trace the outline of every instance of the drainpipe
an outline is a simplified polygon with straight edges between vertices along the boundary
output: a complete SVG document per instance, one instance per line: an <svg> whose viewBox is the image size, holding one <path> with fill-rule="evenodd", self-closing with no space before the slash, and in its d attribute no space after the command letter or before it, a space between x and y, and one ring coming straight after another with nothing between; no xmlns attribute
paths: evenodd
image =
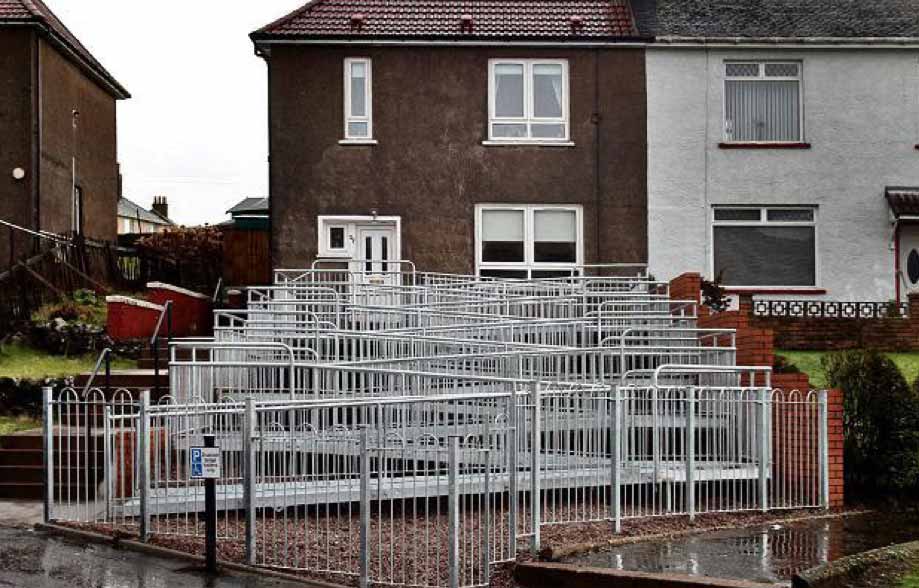
<svg viewBox="0 0 919 588"><path fill-rule="evenodd" d="M42 119L42 96L40 50L38 34L33 32L32 86L31 90L32 98L32 125L33 129L31 163L29 171L31 175L33 204L32 211L32 221L33 229L37 232L41 231L40 171L41 165L40 157L41 151L42 131L41 127ZM33 243L37 248L37 240Z"/></svg>
<svg viewBox="0 0 919 588"><path fill-rule="evenodd" d="M594 167L594 189L595 211L595 241L596 252L595 263L601 263L605 261L601 255L601 190L600 167L601 150L600 147L600 126L602 119L599 107L600 101L600 88L599 77L600 73L599 56L599 49L594 49L594 104L593 113L594 133Z"/></svg>

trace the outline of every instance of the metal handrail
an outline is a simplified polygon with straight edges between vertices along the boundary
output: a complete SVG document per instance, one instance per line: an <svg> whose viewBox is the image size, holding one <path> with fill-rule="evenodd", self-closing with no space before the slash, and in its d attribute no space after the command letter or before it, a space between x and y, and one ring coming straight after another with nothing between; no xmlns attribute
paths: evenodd
<svg viewBox="0 0 919 588"><path fill-rule="evenodd" d="M105 348L101 353L82 391L84 396L92 386L96 376L97 376L103 362L105 363L106 390L110 389L111 367L110 365L112 349L110 348Z"/></svg>
<svg viewBox="0 0 919 588"><path fill-rule="evenodd" d="M218 282L213 295L212 298L212 303L216 303L218 299L218 297L221 291L223 283L223 279L221 276L218 280Z"/></svg>
<svg viewBox="0 0 919 588"><path fill-rule="evenodd" d="M159 362L159 351L160 331L162 327L164 319L166 320L167 338L167 342L171 342L172 330L172 310L173 300L167 300L163 306L163 310L161 311L155 327L154 332L150 340L151 350L153 356L154 366L154 390L157 394L160 389Z"/></svg>
<svg viewBox="0 0 919 588"><path fill-rule="evenodd" d="M76 245L70 240L55 234L42 231L40 232L0 219L0 225L6 226L12 229L20 231L29 234L33 236L55 242L57 244L74 247Z"/></svg>

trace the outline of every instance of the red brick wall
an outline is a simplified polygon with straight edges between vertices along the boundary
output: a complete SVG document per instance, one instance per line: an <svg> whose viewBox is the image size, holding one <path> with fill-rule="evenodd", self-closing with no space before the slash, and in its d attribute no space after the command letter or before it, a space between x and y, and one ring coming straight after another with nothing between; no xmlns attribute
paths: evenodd
<svg viewBox="0 0 919 588"><path fill-rule="evenodd" d="M150 284L147 296L148 300L159 305L165 305L167 301L172 300L171 335L181 337L209 335L212 330L212 304L209 298L190 292L186 293L167 285Z"/></svg>
<svg viewBox="0 0 919 588"><path fill-rule="evenodd" d="M699 326L703 328L736 329L737 364L745 366L763 366L772 367L774 363L775 335L767 322L752 316L752 297L740 297L738 310L713 314L705 307L699 306ZM830 507L842 506L844 498L843 479L843 396L841 390L829 390L827 395L828 413ZM816 439L805 437L797 423L807 415L792 408L784 408L784 413L773 418L784 418L790 434L783 436L790 445L784 448L777 442L774 447L774 455L802 455L804 446L816 443ZM689 273L679 276L670 282L670 296L675 299L701 301L700 291L701 281L699 274ZM798 390L806 394L810 389L809 377L804 373L776 374L771 375L771 386L786 391ZM898 319L899 323L919 325L919 297L910 297L910 320ZM788 468L797 467L796 473L790 475L813 474L802 469L816 466L794 462L781 465Z"/></svg>
<svg viewBox="0 0 919 588"><path fill-rule="evenodd" d="M131 302L121 297L109 297L107 304L107 333L114 341L124 341L140 339L149 339L152 335L159 317L161 310L157 307L146 304L139 306L136 302L144 303L144 301Z"/></svg>
<svg viewBox="0 0 919 588"><path fill-rule="evenodd" d="M832 318L752 317L751 323L757 327L772 329L775 334L775 344L778 349L801 350L837 350L859 348L873 348L884 351L903 351L919 349L919 294L911 294L909 298L909 309L908 318L880 318L876 319Z"/></svg>
<svg viewBox="0 0 919 588"><path fill-rule="evenodd" d="M844 444L843 421L843 391L838 389L829 389L827 398L828 410L828 438L829 460L829 494L831 507L841 507L844 503Z"/></svg>

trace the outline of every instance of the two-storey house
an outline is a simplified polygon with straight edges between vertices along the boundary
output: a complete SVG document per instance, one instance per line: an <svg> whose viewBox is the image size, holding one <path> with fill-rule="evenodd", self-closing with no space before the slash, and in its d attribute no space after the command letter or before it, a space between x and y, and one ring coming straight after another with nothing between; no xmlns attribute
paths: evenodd
<svg viewBox="0 0 919 588"><path fill-rule="evenodd" d="M81 233L91 238L114 241L117 234L116 214L120 185L116 143L116 101L128 98L129 94L64 25L41 0L0 0L0 220L36 232ZM6 226L0 241L0 271L30 251L33 242L26 232L15 230L9 239Z"/></svg>
<svg viewBox="0 0 919 588"><path fill-rule="evenodd" d="M568 275L575 266L606 260L644 262L647 256L645 51L628 0L391 0L317 0L251 34L257 52L268 64L272 261L273 267L303 267L317 257L366 263L371 272L382 272L399 259L410 259L426 270L515 277Z"/></svg>
<svg viewBox="0 0 919 588"><path fill-rule="evenodd" d="M909 0L635 0L641 32L656 39L647 48L648 135L649 263L658 277L665 278L690 270L719 277L733 289L764 294L842 300L889 300L919 285L919 38L919 3Z"/></svg>

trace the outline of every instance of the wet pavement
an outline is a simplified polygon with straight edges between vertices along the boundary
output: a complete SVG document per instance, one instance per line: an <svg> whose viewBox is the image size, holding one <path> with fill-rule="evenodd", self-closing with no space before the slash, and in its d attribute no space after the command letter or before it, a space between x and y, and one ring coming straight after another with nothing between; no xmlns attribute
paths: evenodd
<svg viewBox="0 0 919 588"><path fill-rule="evenodd" d="M286 582L271 578L248 575L223 575L211 577L189 566L188 562L159 558L101 545L80 543L68 539L53 537L25 528L0 527L0 588L12 587L45 588L302 588L302 584Z"/></svg>
<svg viewBox="0 0 919 588"><path fill-rule="evenodd" d="M788 583L795 573L842 557L893 544L919 539L919 512L875 513L784 524L720 531L660 541L635 543L613 547L603 551L571 558L567 563L626 570L665 573L676 573L774 583Z"/></svg>

